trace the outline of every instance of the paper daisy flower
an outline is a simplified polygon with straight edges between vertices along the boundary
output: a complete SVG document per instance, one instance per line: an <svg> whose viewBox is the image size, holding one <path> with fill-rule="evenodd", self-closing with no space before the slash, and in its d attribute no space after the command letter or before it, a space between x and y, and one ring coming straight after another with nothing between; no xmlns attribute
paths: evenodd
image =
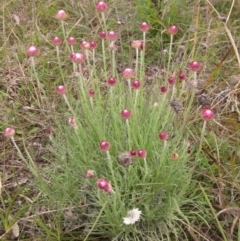
<svg viewBox="0 0 240 241"><path fill-rule="evenodd" d="M123 223L127 225L129 225L133 224L139 220L142 213L143 212L138 209L139 208L134 208L136 209L133 209L127 213L127 217L124 217L123 219Z"/></svg>

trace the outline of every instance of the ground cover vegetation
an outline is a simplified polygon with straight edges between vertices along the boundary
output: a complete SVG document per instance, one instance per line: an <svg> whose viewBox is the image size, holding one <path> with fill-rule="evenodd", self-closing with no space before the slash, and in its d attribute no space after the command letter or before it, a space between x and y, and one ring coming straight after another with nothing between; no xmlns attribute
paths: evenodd
<svg viewBox="0 0 240 241"><path fill-rule="evenodd" d="M0 86L0 129L1 133L0 160L0 240L142 240L225 240L240 240L239 177L240 151L240 92L239 21L240 5L238 1L210 1L168 0L104 1L47 1L3 0L0 4L2 34L0 38L1 75Z"/></svg>

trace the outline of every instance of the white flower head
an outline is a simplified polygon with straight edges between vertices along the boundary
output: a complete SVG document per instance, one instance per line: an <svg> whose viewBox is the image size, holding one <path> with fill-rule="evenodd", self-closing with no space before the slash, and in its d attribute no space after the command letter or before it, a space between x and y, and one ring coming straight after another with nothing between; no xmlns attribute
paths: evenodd
<svg viewBox="0 0 240 241"><path fill-rule="evenodd" d="M123 223L127 225L129 225L133 224L139 220L142 213L142 211L137 208L135 208L133 209L127 213L127 217L123 218Z"/></svg>

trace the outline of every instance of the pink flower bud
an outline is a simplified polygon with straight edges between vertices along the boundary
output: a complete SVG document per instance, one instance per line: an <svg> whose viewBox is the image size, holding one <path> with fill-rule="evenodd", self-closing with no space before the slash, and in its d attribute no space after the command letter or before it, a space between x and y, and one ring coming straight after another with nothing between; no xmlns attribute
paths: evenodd
<svg viewBox="0 0 240 241"><path fill-rule="evenodd" d="M141 82L138 80L134 80L132 83L132 88L135 89L139 89L141 85Z"/></svg>
<svg viewBox="0 0 240 241"><path fill-rule="evenodd" d="M112 77L110 77L109 79L108 77L107 84L110 86L114 86L116 83L116 78Z"/></svg>
<svg viewBox="0 0 240 241"><path fill-rule="evenodd" d="M72 61L73 61L74 57L75 57L75 53L70 53L70 55L69 56Z"/></svg>
<svg viewBox="0 0 240 241"><path fill-rule="evenodd" d="M113 31L109 31L107 35L107 39L111 41L116 41L117 37L117 33Z"/></svg>
<svg viewBox="0 0 240 241"><path fill-rule="evenodd" d="M128 79L133 77L134 76L134 72L133 69L129 68L125 68L127 69L124 69L122 73L123 77Z"/></svg>
<svg viewBox="0 0 240 241"><path fill-rule="evenodd" d="M66 93L67 89L65 86L61 85L59 86L58 86L56 91L57 91L58 94L62 95Z"/></svg>
<svg viewBox="0 0 240 241"><path fill-rule="evenodd" d="M130 149L130 154L133 158L134 157L137 155L137 151L133 149L131 151Z"/></svg>
<svg viewBox="0 0 240 241"><path fill-rule="evenodd" d="M111 182L108 182L104 189L105 192L110 193L112 192L112 187Z"/></svg>
<svg viewBox="0 0 240 241"><path fill-rule="evenodd" d="M175 26L173 25L168 28L168 33L172 35L176 35L178 31L178 28Z"/></svg>
<svg viewBox="0 0 240 241"><path fill-rule="evenodd" d="M39 52L37 47L35 46L30 46L27 50L27 51L28 56L36 56L38 53Z"/></svg>
<svg viewBox="0 0 240 241"><path fill-rule="evenodd" d="M44 132L46 136L50 136L52 133L53 132L49 129L46 129Z"/></svg>
<svg viewBox="0 0 240 241"><path fill-rule="evenodd" d="M102 39L106 39L107 35L108 34L104 31L102 31L99 33L99 37Z"/></svg>
<svg viewBox="0 0 240 241"><path fill-rule="evenodd" d="M84 40L82 42L81 40L80 47L83 49L89 49L90 47L90 43Z"/></svg>
<svg viewBox="0 0 240 241"><path fill-rule="evenodd" d="M65 20L67 17L67 15L65 11L63 10L59 10L56 15L56 18L59 20Z"/></svg>
<svg viewBox="0 0 240 241"><path fill-rule="evenodd" d="M94 177L95 173L93 170L87 170L86 175L86 177L90 179L90 178Z"/></svg>
<svg viewBox="0 0 240 241"><path fill-rule="evenodd" d="M72 57L71 58L73 62L80 64L84 62L85 61L85 57L84 54L80 53L72 53Z"/></svg>
<svg viewBox="0 0 240 241"><path fill-rule="evenodd" d="M126 109L122 111L121 114L122 118L125 119L129 119L131 117L131 113L130 110Z"/></svg>
<svg viewBox="0 0 240 241"><path fill-rule="evenodd" d="M201 69L201 65L200 62L196 61L194 61L190 63L189 66L191 70L196 72L200 70Z"/></svg>
<svg viewBox="0 0 240 241"><path fill-rule="evenodd" d="M106 179L102 178L101 178L97 180L97 185L99 189L104 189L106 186L108 182Z"/></svg>
<svg viewBox="0 0 240 241"><path fill-rule="evenodd" d="M139 27L142 32L147 32L150 28L149 24L145 22L141 23Z"/></svg>
<svg viewBox="0 0 240 241"><path fill-rule="evenodd" d="M178 153L175 152L171 154L171 159L174 160L178 160L179 156Z"/></svg>
<svg viewBox="0 0 240 241"><path fill-rule="evenodd" d="M143 149L138 150L138 154L137 152L139 158L145 158L147 155L147 151Z"/></svg>
<svg viewBox="0 0 240 241"><path fill-rule="evenodd" d="M147 47L145 43L144 45L142 41L140 48L141 51L143 51L147 49Z"/></svg>
<svg viewBox="0 0 240 241"><path fill-rule="evenodd" d="M77 129L77 125L74 117L70 117L69 120L69 124L75 129Z"/></svg>
<svg viewBox="0 0 240 241"><path fill-rule="evenodd" d="M182 71L179 75L179 80L182 81L186 79L186 74L183 72Z"/></svg>
<svg viewBox="0 0 240 241"><path fill-rule="evenodd" d="M101 144L99 146L102 151L108 151L110 148L110 143L107 141L103 141L99 143Z"/></svg>
<svg viewBox="0 0 240 241"><path fill-rule="evenodd" d="M114 86L116 83L116 78L112 77L108 78L107 82L110 86Z"/></svg>
<svg viewBox="0 0 240 241"><path fill-rule="evenodd" d="M140 48L142 43L142 41L140 40L133 40L131 43L131 47L136 48Z"/></svg>
<svg viewBox="0 0 240 241"><path fill-rule="evenodd" d="M105 2L101 1L97 3L96 6L96 10L99 12L103 12L107 10L108 8L107 4Z"/></svg>
<svg viewBox="0 0 240 241"><path fill-rule="evenodd" d="M76 39L73 37L69 37L67 40L67 41L69 45L73 45L76 44Z"/></svg>
<svg viewBox="0 0 240 241"><path fill-rule="evenodd" d="M163 141L166 141L168 138L169 137L167 132L161 132L159 135L159 139Z"/></svg>
<svg viewBox="0 0 240 241"><path fill-rule="evenodd" d="M60 45L62 42L61 38L57 37L55 37L52 39L52 43L55 45Z"/></svg>
<svg viewBox="0 0 240 241"><path fill-rule="evenodd" d="M161 86L160 88L160 92L164 94L167 93L168 89L167 86Z"/></svg>
<svg viewBox="0 0 240 241"><path fill-rule="evenodd" d="M5 137L10 137L14 136L15 132L15 129L11 127L9 127L5 129L4 134Z"/></svg>
<svg viewBox="0 0 240 241"><path fill-rule="evenodd" d="M98 188L102 190L103 190L108 193L112 192L112 188L111 183L106 180L107 179L101 178L96 182Z"/></svg>
<svg viewBox="0 0 240 241"><path fill-rule="evenodd" d="M91 41L90 44L90 48L92 49L96 49L97 47L97 42L93 41Z"/></svg>
<svg viewBox="0 0 240 241"><path fill-rule="evenodd" d="M174 85L176 81L174 77L170 77L168 78L168 82L170 85Z"/></svg>
<svg viewBox="0 0 240 241"><path fill-rule="evenodd" d="M89 97L94 97L95 95L95 91L92 89L91 88L88 92Z"/></svg>
<svg viewBox="0 0 240 241"><path fill-rule="evenodd" d="M214 114L213 110L206 108L204 109L203 109L201 114L203 119L206 120L210 120L214 118Z"/></svg>

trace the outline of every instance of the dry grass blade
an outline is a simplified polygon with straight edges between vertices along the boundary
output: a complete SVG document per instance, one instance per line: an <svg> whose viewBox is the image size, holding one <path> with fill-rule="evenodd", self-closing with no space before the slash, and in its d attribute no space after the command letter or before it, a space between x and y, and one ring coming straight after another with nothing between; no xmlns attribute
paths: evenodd
<svg viewBox="0 0 240 241"><path fill-rule="evenodd" d="M224 231L223 227L220 222L217 215L216 214L214 209L204 189L201 185L200 183L199 186L209 206L212 212L212 214L216 222L220 232L224 241L229 241L229 239L227 238L225 230Z"/></svg>
<svg viewBox="0 0 240 241"><path fill-rule="evenodd" d="M225 208L216 214L218 216L223 213L231 214L232 215L236 216L240 218L240 208L236 207L228 207L226 208Z"/></svg>
<svg viewBox="0 0 240 241"><path fill-rule="evenodd" d="M226 208L225 208L219 212L217 213L217 217L218 216L223 213L229 214L235 216L235 217L232 224L230 232L231 237L233 237L234 230L236 225L237 224L239 219L240 219L240 208L236 207L228 207Z"/></svg>
<svg viewBox="0 0 240 241"><path fill-rule="evenodd" d="M0 196L2 191L2 187L1 174L0 176Z"/></svg>
<svg viewBox="0 0 240 241"><path fill-rule="evenodd" d="M240 219L239 217L235 217L235 218L231 227L230 233L232 237L234 232L235 227L238 223L238 222Z"/></svg>
<svg viewBox="0 0 240 241"><path fill-rule="evenodd" d="M233 152L230 159L231 170L233 178L235 178L235 171L234 173L235 169L235 160L236 154L237 153Z"/></svg>
<svg viewBox="0 0 240 241"><path fill-rule="evenodd" d="M20 233L19 226L17 222L12 226L12 232L13 238L18 238Z"/></svg>
<svg viewBox="0 0 240 241"><path fill-rule="evenodd" d="M225 30L228 36L234 50L235 54L236 55L239 67L240 69L240 58L237 46L236 45L233 37L230 30L229 29L227 25L227 23L230 17L235 1L236 0L233 0L232 3L231 8L228 14L227 18L225 22L223 22ZM216 13L218 15L219 19L221 19L221 15L219 13L213 5L209 0L207 0L208 3L213 9Z"/></svg>
<svg viewBox="0 0 240 241"><path fill-rule="evenodd" d="M205 83L205 88L207 88L211 83L218 70L221 68L228 55L229 55L233 48L231 47L225 55L221 61L216 67L213 71L208 78Z"/></svg>
<svg viewBox="0 0 240 241"><path fill-rule="evenodd" d="M224 175L224 173L225 175L227 171L226 171L222 165L219 160L218 160L211 154L203 147L202 148L202 149L211 159L214 163L215 165L216 163L216 165L219 169L220 173Z"/></svg>

